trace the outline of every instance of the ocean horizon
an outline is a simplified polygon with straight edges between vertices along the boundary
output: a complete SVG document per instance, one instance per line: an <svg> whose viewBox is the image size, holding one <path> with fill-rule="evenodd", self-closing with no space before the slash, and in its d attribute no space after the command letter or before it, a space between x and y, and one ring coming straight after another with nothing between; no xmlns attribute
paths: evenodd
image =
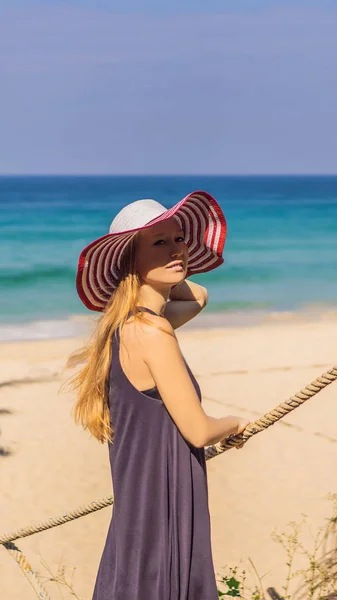
<svg viewBox="0 0 337 600"><path fill-rule="evenodd" d="M329 312L337 309L337 175L244 175L236 176L193 175L163 176L131 175L116 176L104 175L39 175L1 176L0 181L1 257L0 278L2 291L0 302L0 340L39 339L77 335L83 331L85 316L94 315L81 304L75 288L75 277L79 253L88 243L107 233L111 221L120 209L128 203L141 198L153 198L169 208L189 193L198 189L206 190L216 198L225 213L228 229L223 265L212 272L191 277L209 289L209 302L204 312L210 322L214 323L213 315L221 315L230 325L239 314L246 322L255 315L277 313Z"/></svg>

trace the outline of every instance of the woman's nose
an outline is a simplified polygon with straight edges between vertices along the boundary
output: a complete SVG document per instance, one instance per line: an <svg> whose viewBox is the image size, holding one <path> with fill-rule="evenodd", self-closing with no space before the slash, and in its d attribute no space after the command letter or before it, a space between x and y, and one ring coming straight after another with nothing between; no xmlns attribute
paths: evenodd
<svg viewBox="0 0 337 600"><path fill-rule="evenodd" d="M183 253L182 249L179 247L175 247L177 248L172 249L171 254L172 257L177 256L181 256Z"/></svg>

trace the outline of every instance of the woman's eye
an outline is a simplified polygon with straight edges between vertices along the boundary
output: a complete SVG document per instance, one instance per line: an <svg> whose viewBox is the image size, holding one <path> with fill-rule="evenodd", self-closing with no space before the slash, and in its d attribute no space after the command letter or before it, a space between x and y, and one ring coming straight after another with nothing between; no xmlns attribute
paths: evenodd
<svg viewBox="0 0 337 600"><path fill-rule="evenodd" d="M161 245L166 243L166 241L162 239L158 239L153 245ZM185 240L185 238L181 236L179 236L174 240L177 242L184 242Z"/></svg>

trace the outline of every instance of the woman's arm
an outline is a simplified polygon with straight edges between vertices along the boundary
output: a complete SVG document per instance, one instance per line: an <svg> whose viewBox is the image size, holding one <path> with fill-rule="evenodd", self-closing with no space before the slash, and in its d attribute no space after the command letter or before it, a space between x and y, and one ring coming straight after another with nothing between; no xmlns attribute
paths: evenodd
<svg viewBox="0 0 337 600"><path fill-rule="evenodd" d="M140 341L144 360L148 367L164 404L177 427L184 438L193 445L200 448L220 441L232 434L236 434L243 430L249 422L239 417L231 415L220 418L214 418L207 415L200 402L179 347L178 341L170 324L159 317L149 315L149 319L155 327L144 323L138 331L138 337Z"/></svg>
<svg viewBox="0 0 337 600"><path fill-rule="evenodd" d="M208 293L206 288L191 281L185 280L171 289L170 297L165 309L164 315L170 323L175 330L199 314L202 309L206 306L208 299Z"/></svg>

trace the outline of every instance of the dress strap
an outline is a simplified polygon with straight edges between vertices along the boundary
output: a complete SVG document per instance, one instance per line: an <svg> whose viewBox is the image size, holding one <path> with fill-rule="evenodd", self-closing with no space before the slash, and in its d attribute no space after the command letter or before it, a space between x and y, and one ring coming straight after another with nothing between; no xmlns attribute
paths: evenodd
<svg viewBox="0 0 337 600"><path fill-rule="evenodd" d="M153 315L155 316L159 316L160 317L165 318L164 316L159 314L155 312L151 309L147 308L148 307L137 306L136 309L138 311L148 312ZM130 311L127 318L128 318L133 314L132 311Z"/></svg>

